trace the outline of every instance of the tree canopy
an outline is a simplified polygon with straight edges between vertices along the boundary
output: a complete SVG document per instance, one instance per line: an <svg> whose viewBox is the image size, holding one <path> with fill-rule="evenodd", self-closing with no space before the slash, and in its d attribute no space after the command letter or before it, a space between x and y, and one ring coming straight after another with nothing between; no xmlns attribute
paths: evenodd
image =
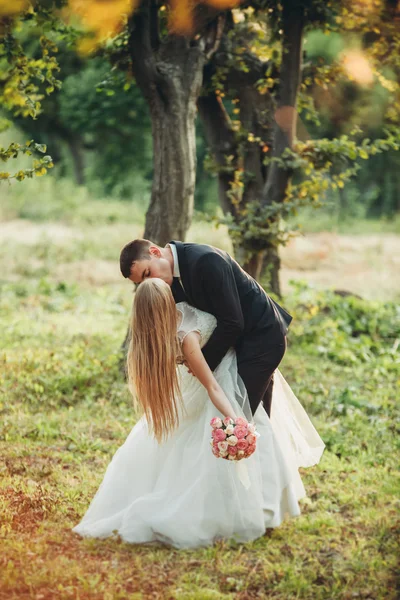
<svg viewBox="0 0 400 600"><path fill-rule="evenodd" d="M58 124L67 128L77 154L79 145L102 147L105 136L109 143L98 166L111 192L120 172L129 170L129 162L140 161L135 140L137 111L130 110L130 102L139 108L138 88L146 101L152 124L153 164L153 186L145 234L162 243L173 237L184 238L192 215L196 168L195 137L196 109L201 117L210 153L209 163L218 179L220 201L241 262L255 275L265 263L277 260L277 247L287 240L292 231L284 224L302 205L320 205L327 193L340 192L361 169L366 183L368 172L361 167L368 158L377 164L384 151L396 165L400 135L400 17L397 2L390 0L333 1L299 0L238 2L227 0L188 1L81 0L21 2L1 1L0 102L14 118L36 118L42 109L51 118L50 99L55 99ZM4 180L44 174L53 163L44 144L30 141L25 145L14 143L0 152L3 161L22 153L38 155L31 168L12 174L5 172L0 175ZM85 65L85 77L80 68L68 74L65 64L65 47L73 48ZM381 186L390 191L393 180L385 179ZM29 45L36 36L35 52ZM125 135L124 151L118 153Z"/></svg>

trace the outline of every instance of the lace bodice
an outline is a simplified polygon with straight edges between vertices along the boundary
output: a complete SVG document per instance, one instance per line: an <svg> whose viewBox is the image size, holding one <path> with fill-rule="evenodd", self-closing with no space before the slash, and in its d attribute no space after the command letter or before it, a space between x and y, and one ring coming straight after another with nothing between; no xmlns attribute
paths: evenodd
<svg viewBox="0 0 400 600"><path fill-rule="evenodd" d="M178 336L181 344L187 334L193 331L200 333L201 338L200 342L202 347L207 343L217 323L216 318L209 313L205 312L190 305L186 302L180 302L176 304L177 310L181 313L182 317L178 326Z"/></svg>

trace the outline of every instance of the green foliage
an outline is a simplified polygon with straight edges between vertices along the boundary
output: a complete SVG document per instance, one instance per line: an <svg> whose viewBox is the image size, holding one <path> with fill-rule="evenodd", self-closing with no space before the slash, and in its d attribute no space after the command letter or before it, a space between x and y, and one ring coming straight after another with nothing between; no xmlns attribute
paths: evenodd
<svg viewBox="0 0 400 600"><path fill-rule="evenodd" d="M59 67L56 59L57 45L48 37L41 35L39 39L40 55L36 57L27 56L18 28L11 18L10 19L2 21L0 31L0 105L15 116L35 118L40 111L40 102L44 97L60 87L61 82L56 77ZM0 172L0 180L7 180L14 178L21 182L25 178L45 174L48 168L53 167L51 157L47 156L34 161L31 168L18 171L15 175L11 175L7 172ZM24 145L13 143L7 148L0 148L0 157L3 162L16 157L20 153L30 156L33 150L44 153L46 150L43 144L34 144L32 140ZM11 123L3 119L1 129L4 130ZM35 24L32 10L29 26Z"/></svg>
<svg viewBox="0 0 400 600"><path fill-rule="evenodd" d="M152 159L151 126L147 106L136 85L123 73L116 71L110 73L110 65L105 59L97 58L87 63L84 68L70 75L65 79L59 101L59 119L73 133L82 137L84 143L89 149L89 161L88 178L89 182L101 181L102 185L100 189L104 194L125 198L131 197L136 191L139 173L142 179L142 188L144 193L149 191Z"/></svg>
<svg viewBox="0 0 400 600"><path fill-rule="evenodd" d="M36 176L41 176L47 173L47 169L54 167L50 156L45 156L33 161L32 168L26 169L22 169L12 175L7 172L0 172L0 181L3 180L9 181L12 179L19 181ZM32 140L27 142L23 145L15 142L11 143L7 148L0 147L0 159L2 162L6 162L11 158L16 158L21 154L28 156L30 156L34 153L40 153L44 154L47 150L45 145L36 143Z"/></svg>
<svg viewBox="0 0 400 600"><path fill-rule="evenodd" d="M351 295L343 297L333 292L316 292L300 282L293 283L296 291L291 300L296 318L291 332L297 343L306 349L307 353L334 361L336 363L350 366L356 364L365 363L369 373L378 367L382 377L390 372L395 373L400 367L400 357L398 351L400 336L400 308L397 303L391 302L382 303L367 301Z"/></svg>

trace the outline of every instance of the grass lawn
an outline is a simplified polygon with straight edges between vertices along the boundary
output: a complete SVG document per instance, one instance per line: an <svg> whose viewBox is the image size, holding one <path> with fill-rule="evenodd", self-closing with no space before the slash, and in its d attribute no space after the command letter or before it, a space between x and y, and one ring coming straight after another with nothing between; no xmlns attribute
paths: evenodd
<svg viewBox="0 0 400 600"><path fill-rule="evenodd" d="M381 331L386 322L390 328L393 318L385 312L377 325L374 315L386 307L368 300L360 305L338 304L331 315L312 291L297 291L285 302L296 317L282 371L309 413L328 447L319 466L302 472L308 496L302 503L302 515L250 544L240 545L228 541L206 549L178 551L160 546L133 546L114 540L82 540L70 531L85 511L98 486L112 454L124 440L137 418L118 370L119 346L124 336L131 299L129 284L109 276L107 270L122 240L136 235L135 226L118 223L103 231L63 236L61 224L58 235L25 240L9 237L0 254L0 413L0 599L167 600L340 599L395 600L396 596L396 555L398 551L399 478L398 465L398 406L399 375L396 340ZM346 329L351 314L358 326L375 328L366 338ZM210 242L217 244L218 234L210 232Z"/></svg>

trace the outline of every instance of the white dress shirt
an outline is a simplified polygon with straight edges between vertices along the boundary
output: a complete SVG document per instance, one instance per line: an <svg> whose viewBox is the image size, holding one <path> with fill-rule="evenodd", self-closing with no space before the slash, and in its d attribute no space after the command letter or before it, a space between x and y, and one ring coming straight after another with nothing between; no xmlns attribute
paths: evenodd
<svg viewBox="0 0 400 600"><path fill-rule="evenodd" d="M174 267L173 272L173 276L174 278L178 278L183 290L185 291L181 278L177 251L175 244L168 244L165 246L170 248L173 256Z"/></svg>
<svg viewBox="0 0 400 600"><path fill-rule="evenodd" d="M178 257L176 248L175 244L168 244L165 246L170 248L173 256L174 267L173 272L173 277L175 278L179 278L180 281L180 273Z"/></svg>

